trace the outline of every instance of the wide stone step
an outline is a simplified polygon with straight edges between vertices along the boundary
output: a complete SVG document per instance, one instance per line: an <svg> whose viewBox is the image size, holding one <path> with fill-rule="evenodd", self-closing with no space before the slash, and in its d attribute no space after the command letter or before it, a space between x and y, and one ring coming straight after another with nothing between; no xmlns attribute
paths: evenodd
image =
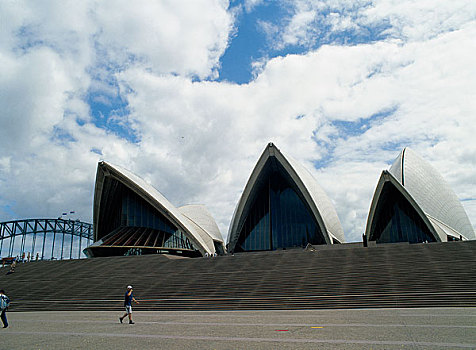
<svg viewBox="0 0 476 350"><path fill-rule="evenodd" d="M276 309L381 307L476 306L476 242L450 242L413 245L384 245L376 247L343 249L321 247L315 252L298 250L246 253L223 257L173 260L161 255L101 258L66 261L45 261L20 264L14 274L5 277L6 269L0 269L0 284L12 299L12 311L41 310L115 310L122 308L121 296L127 284L134 285L136 298L145 301L133 309L140 310L203 310Z"/></svg>

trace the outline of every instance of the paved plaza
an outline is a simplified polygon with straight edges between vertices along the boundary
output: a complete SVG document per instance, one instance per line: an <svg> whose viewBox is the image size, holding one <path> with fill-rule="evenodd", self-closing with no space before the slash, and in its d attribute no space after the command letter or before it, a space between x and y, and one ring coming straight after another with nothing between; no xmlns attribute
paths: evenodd
<svg viewBox="0 0 476 350"><path fill-rule="evenodd" d="M115 312L106 311L88 312L84 311L66 312L8 312L10 328L0 330L0 349L206 349L460 349L476 349L476 308L431 308L426 309L363 309L339 310L270 311L176 312L134 312L135 325L119 324L118 318L122 313L122 309Z"/></svg>

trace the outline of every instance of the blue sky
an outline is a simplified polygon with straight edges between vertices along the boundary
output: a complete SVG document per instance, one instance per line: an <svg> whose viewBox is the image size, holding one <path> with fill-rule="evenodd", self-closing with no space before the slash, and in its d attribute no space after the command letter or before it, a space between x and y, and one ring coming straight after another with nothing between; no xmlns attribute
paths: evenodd
<svg viewBox="0 0 476 350"><path fill-rule="evenodd" d="M228 2L215 0L138 2L80 1L29 2L1 2L0 9L2 28L0 35L0 150L0 220L33 217L58 217L62 212L74 210L80 220L91 221L95 171L100 158L110 161L141 175L176 205L205 203L225 236L236 203L256 161L269 141L307 167L334 203L348 241L360 240L375 187L381 171L389 166L405 146L413 148L442 174L461 199L474 228L476 220L476 147L474 142L476 71L472 58L476 56L476 6L472 0L421 2L403 0L397 4L389 0L335 1L286 0L280 1L241 0Z"/></svg>
<svg viewBox="0 0 476 350"><path fill-rule="evenodd" d="M229 46L220 60L219 79L240 84L247 83L253 79L253 72L252 63L262 58L266 57L270 58L280 55L267 40L266 34L258 24L262 21L276 22L284 15L285 7L281 5L279 1L272 1L260 4L248 11L242 8L244 3L243 1L231 2L230 9L235 9L237 12L235 24L235 29L231 37ZM287 49L284 54L291 53L291 49Z"/></svg>

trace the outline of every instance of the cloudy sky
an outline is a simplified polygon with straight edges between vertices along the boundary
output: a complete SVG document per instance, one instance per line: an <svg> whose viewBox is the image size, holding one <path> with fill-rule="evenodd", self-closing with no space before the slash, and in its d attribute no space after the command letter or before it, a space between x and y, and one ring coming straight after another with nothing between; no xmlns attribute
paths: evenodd
<svg viewBox="0 0 476 350"><path fill-rule="evenodd" d="M147 180L177 206L199 202L208 206L225 237L233 211L254 165L268 142L302 162L312 173L335 204L348 241L360 241L373 193L381 171L390 165L405 145L414 149L440 172L461 200L474 227L476 222L476 2L472 0L331 0L327 1L293 0L271 1L255 0L65 1L4 1L0 5L0 221L23 218L58 217L63 212L75 211L75 218L91 222L93 193L97 161L104 159L129 169Z"/></svg>

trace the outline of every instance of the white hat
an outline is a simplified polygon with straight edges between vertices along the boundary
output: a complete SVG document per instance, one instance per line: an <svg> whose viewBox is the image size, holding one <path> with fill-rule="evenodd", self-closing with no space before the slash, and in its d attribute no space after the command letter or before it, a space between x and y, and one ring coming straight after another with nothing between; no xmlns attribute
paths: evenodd
<svg viewBox="0 0 476 350"><path fill-rule="evenodd" d="M132 289L132 287L133 286L129 285L128 284L127 289Z"/></svg>

